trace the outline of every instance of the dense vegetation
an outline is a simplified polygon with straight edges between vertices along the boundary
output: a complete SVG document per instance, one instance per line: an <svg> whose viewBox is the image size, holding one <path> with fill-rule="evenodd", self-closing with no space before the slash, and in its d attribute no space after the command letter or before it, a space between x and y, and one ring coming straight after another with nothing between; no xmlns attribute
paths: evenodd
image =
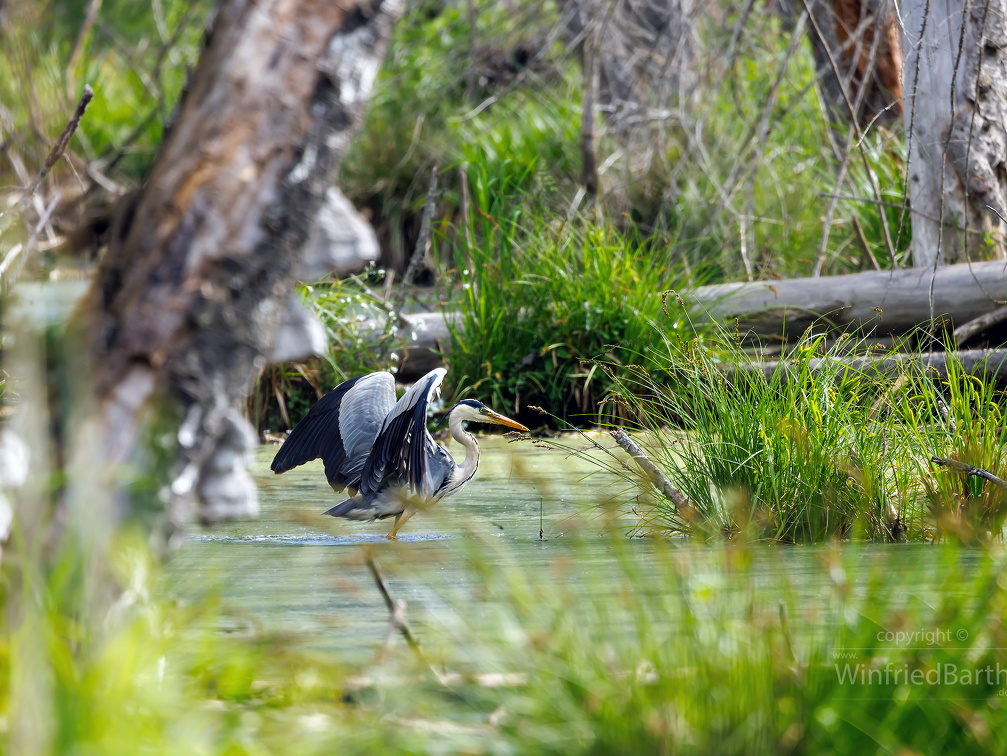
<svg viewBox="0 0 1007 756"><path fill-rule="evenodd" d="M538 404L580 424L591 423L609 381L581 361L614 356L609 345L659 343L658 333L682 325L659 316L663 289L754 275L762 278L809 273L820 256L826 272L845 272L905 256L908 238L899 136L877 128L856 146L866 159L851 161L839 185L829 123L815 92L813 58L806 46L793 44L786 23L771 13L748 18L728 60L712 54L696 62L704 94L681 104L654 133L651 157L643 163L598 119L602 193L593 208L580 190L582 76L579 51L567 45L555 3L532 3L410 3L378 81L366 123L343 169L342 188L376 225L386 258L363 287L354 282L315 282L304 292L333 331L333 353L319 360L267 370L248 409L261 430L287 428L305 407L344 376L391 365L403 349L392 338L366 345L343 316L398 310L404 297L382 288L385 270L401 273L414 250L431 167L442 172L434 223L434 253L426 261L425 286L404 298L406 309L437 307L458 312L476 328L458 329L450 344L454 395L476 390L503 407ZM166 2L148 6L108 3L90 23L84 0L61 4L58 15L22 5L7 10L3 64L10 74L0 83L5 151L18 159L0 165L0 185L17 186L27 179L20 173L44 162L47 146L38 135L58 133L85 82L97 93L67 159L56 166L52 182L63 195L58 216L67 231L81 223L102 235L114 210L103 190L125 191L144 176L196 57L209 4ZM721 19L702 28L707 50L716 51L730 40L740 11L727 4ZM47 254L27 262L37 273L69 260ZM522 324L512 338L501 342L498 323ZM8 218L0 220L0 232L11 244L18 237ZM828 225L822 220L831 201L838 203ZM873 181L882 187L883 197L871 197Z"/></svg>
<svg viewBox="0 0 1007 756"><path fill-rule="evenodd" d="M23 492L41 505L51 487L67 486L76 504L61 536L50 543L19 522L3 554L0 596L7 621L0 636L0 737L10 753L710 753L1003 752L1004 626L1003 490L990 481L934 467L931 456L959 459L1003 474L1003 398L991 383L952 367L945 378L906 365L894 375L850 370L839 362L847 347L810 339L796 349L790 369L765 378L740 367L745 357L731 333L700 333L666 290L715 281L809 273L823 249L825 271L844 272L904 257L908 239L899 138L876 129L839 187L810 53L772 13L754 13L731 58L719 58L742 8L725 2L720 23L701 29L711 56L700 65L707 93L661 135L658 161L630 167L615 134L600 139L603 192L593 206L579 193L581 72L578 55L555 30L555 3L414 2L398 30L363 132L342 174L345 192L370 215L390 256L385 265L344 281L310 282L301 291L329 329L334 349L318 360L266 369L248 406L260 428L288 428L332 383L391 363L397 312L435 306L459 314L451 345L452 388L528 420L528 404L544 406L558 426L617 422L638 431L646 451L696 508L688 517L656 496L636 472L565 437L548 443L593 458L625 483L616 506L637 516L634 534L673 536L643 540L609 529L615 566L578 565L577 579L547 581L510 562L502 545L474 536L447 547L442 558L463 566L470 590L442 590L442 612L419 619L423 662L405 646L352 658L319 650L315 638L264 632L237 607L167 598L144 533L104 529L111 503L94 467L80 464L75 481L54 474ZM112 198L85 184L88 163L105 188L127 189L143 179L193 60L211 3L105 1L93 26L84 23L89 2L0 4L9 21L0 32L0 146L35 171L85 81L98 92L66 162L57 166L51 183L75 198L71 221L108 216ZM384 286L412 253L432 166L443 176L423 285L401 292ZM409 574L436 584L437 562L417 564L406 549L380 552L393 580ZM929 538L944 542L932 574L886 573L886 559L915 559ZM762 548L757 541L808 543L819 568L794 577L782 549ZM562 577L578 559L580 543L570 535L549 567ZM69 264L47 252L24 264L39 277ZM895 644L889 634L937 629L924 644ZM0 164L0 186L24 184L14 159ZM9 216L0 216L0 252L18 235ZM898 546L839 547L840 541L916 541ZM752 564L780 559L771 584ZM877 679L844 679L849 667L877 672ZM822 222L831 195L841 195L831 226ZM961 684L965 670L994 673ZM366 320L388 324L376 337ZM884 197L871 198L872 174ZM333 557L332 574L349 568Z"/></svg>
<svg viewBox="0 0 1007 756"><path fill-rule="evenodd" d="M551 3L481 5L472 17L462 4L416 3L400 25L357 145L343 171L343 189L372 216L391 266L403 267L413 251L431 167L442 171L434 227L435 254L427 260L429 286L405 305L459 312L463 318L450 343L450 389L458 399L472 391L516 414L532 403L583 426L598 420L596 405L610 386L607 375L582 362L597 358L627 362L627 343L640 355L661 347L662 336L687 324L663 316L659 300L664 289L745 277L747 264L759 278L810 274L822 246L825 272L841 273L906 256L908 239L899 137L879 129L860 145L867 160L851 162L844 185L836 186L836 158L826 138L829 126L813 85L814 73L810 50L787 50L788 32L772 14L754 21L730 70L719 60L708 60L710 84L702 102L685 104L659 133L658 157L641 167L615 135L602 133L599 149L604 194L592 210L580 190L580 105L583 87L578 56L555 31L560 16ZM302 407L344 376L387 364L403 350L392 338L365 350L345 325L334 326L342 332L329 359L267 374L267 384L283 384L287 398ZM357 302L359 311L373 309L375 288L342 281L313 287L319 312L332 324L331 301ZM259 427L278 428L288 424L266 388L256 409ZM865 165L883 188L886 207L879 213ZM707 29L714 50L736 18L728 15L723 28ZM833 195L841 195L832 224L823 226L823 214ZM702 131L699 143L683 128L682 118ZM457 65L459 49L471 53L463 66ZM895 247L887 246L882 221L887 224Z"/></svg>
<svg viewBox="0 0 1007 756"><path fill-rule="evenodd" d="M68 551L37 590L46 600L20 606L23 619L0 637L0 669L11 683L3 687L3 735L12 752L81 753L461 753L584 754L662 753L885 753L908 747L918 753L974 754L1003 752L1004 624L1003 553L913 546L887 556L855 548L815 547L810 566L797 574L787 552L741 546L698 549L660 541L648 545L614 536L615 565L584 571L575 539L556 551L549 580L509 561L492 539L463 538L441 556L463 567L491 604L474 601L471 586L444 587L436 578L441 561L416 562L413 551L381 557L394 585L409 576L438 591L439 612L417 618L423 660L403 644L342 656L318 650L314 638L260 631L240 608L174 605L151 596L153 567L139 542L121 538L106 555L130 590L108 617L80 611L79 555ZM348 568L333 556L332 574Z"/></svg>
<svg viewBox="0 0 1007 756"><path fill-rule="evenodd" d="M832 539L902 540L947 539L967 544L1000 541L1007 504L1007 488L996 482L939 467L932 459L959 460L996 474L1005 470L1004 394L988 376L967 374L952 355L943 374L910 359L884 369L851 364L852 336L829 346L824 337L806 339L768 376L751 364L731 333L707 334L702 338L665 342L661 357L651 356L658 369L600 363L614 385L604 403L620 407L647 453L689 502L687 507L673 505L636 471L604 457L590 456L598 465L627 482L644 532L682 534L709 540L740 538L745 541L822 542ZM584 454L589 449L561 440L548 442L559 449ZM879 362L887 351L871 350Z"/></svg>

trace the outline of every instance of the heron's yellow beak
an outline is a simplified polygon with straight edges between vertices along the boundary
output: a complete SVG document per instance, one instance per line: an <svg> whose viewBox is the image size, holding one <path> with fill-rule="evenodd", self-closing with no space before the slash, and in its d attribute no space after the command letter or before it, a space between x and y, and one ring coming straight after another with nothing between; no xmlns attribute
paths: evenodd
<svg viewBox="0 0 1007 756"><path fill-rule="evenodd" d="M529 431L530 429L518 422L514 420L488 409L483 417L485 421L502 425L524 431Z"/></svg>

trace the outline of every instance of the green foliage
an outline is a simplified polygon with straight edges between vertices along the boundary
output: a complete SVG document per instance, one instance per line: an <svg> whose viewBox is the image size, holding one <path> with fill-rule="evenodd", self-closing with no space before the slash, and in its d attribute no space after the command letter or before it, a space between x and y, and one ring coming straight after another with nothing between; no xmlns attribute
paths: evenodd
<svg viewBox="0 0 1007 756"><path fill-rule="evenodd" d="M524 172L526 190L533 185L547 189L558 204L575 189L579 114L576 83L554 75L549 78L548 97L540 91L540 76L515 87L522 72L510 57L518 46L535 43L528 35L539 35L556 17L552 3L534 3L518 14L507 4L479 4L476 16L478 48L471 50L470 21L464 4L413 3L399 23L373 93L366 120L342 168L342 187L354 203L372 210L379 235L394 254L408 256L418 214L422 211L431 167L442 169L443 205L458 207L459 189L447 170L464 160L477 164L489 174ZM558 48L542 53L547 65L570 73L577 70ZM480 83L502 57L507 79L496 83L507 95ZM476 88L467 92L470 78Z"/></svg>
<svg viewBox="0 0 1007 756"><path fill-rule="evenodd" d="M916 457L917 474L937 531L967 544L1002 538L1004 519L1007 514L1007 489L981 478L949 470L934 469L931 457L955 460L988 471L1001 478L1007 477L1007 432L1003 419L1007 397L994 376L967 373L956 357L948 360L947 376L935 381L926 376L912 384L899 398L895 414L912 434L914 444L924 452Z"/></svg>
<svg viewBox="0 0 1007 756"><path fill-rule="evenodd" d="M7 73L0 79L0 102L6 104L2 121L7 150L26 159L27 168L32 174L41 167L50 148L68 121L85 83L92 86L96 94L70 148L89 161L118 153L115 167L105 164L101 169L121 180L138 181L145 176L186 79L186 68L197 59L205 20L213 3L169 0L151 5L120 0L100 4L93 25L84 24L86 1L41 4L15 4L4 10L8 17L0 47L0 64ZM21 184L6 164L0 166L0 184Z"/></svg>
<svg viewBox="0 0 1007 756"><path fill-rule="evenodd" d="M587 458L626 480L645 530L669 531L701 537L819 543L832 538L882 540L942 536L968 544L1000 538L1007 509L1007 489L985 479L935 467L932 457L956 460L1003 477L1007 474L1003 417L1004 393L988 375L967 373L952 352L948 354L946 372L920 369L919 362L873 350L871 358L893 357L885 371L849 359L856 346L848 336L826 348L824 338L807 338L766 374L756 367L729 334L666 343L657 367L602 365L612 381L607 403L624 409L629 425L641 433L641 443L672 484L688 498L693 509L680 510L665 500L654 502L651 483L596 457ZM546 442L571 452L565 441Z"/></svg>
<svg viewBox="0 0 1007 756"><path fill-rule="evenodd" d="M831 547L818 552L825 581L813 574L793 575L791 562L781 554L738 549L700 550L656 544L653 549L633 549L616 542L619 566L607 574L579 563L573 569L581 580L543 581L516 566L500 569L497 553L480 559L490 595L502 598L466 651L492 669L520 669L528 674L528 686L490 699L484 711L503 705L502 734L523 753L851 753L908 748L922 753L982 751L1002 738L985 727L966 724L996 721L1000 686L995 677L1004 657L987 639L999 635L1005 609L996 564L1000 558L973 560L950 549L935 560L945 572L932 584L929 571L915 574L933 588L925 598L895 590L880 564ZM991 669L995 675L962 687L910 683L907 673ZM936 628L944 632L930 648L901 648L886 639L888 631ZM902 678L883 677L864 683L848 677L859 668L901 671ZM760 581L753 564L764 559L776 565L775 578ZM801 580L812 581L823 602L802 598ZM779 602L767 601L767 594L781 596Z"/></svg>
<svg viewBox="0 0 1007 756"><path fill-rule="evenodd" d="M684 327L685 319L671 320L662 312L661 292L675 284L675 272L653 262L667 254L657 240L627 237L608 224L583 217L546 220L544 211L526 213L523 206L507 200L519 192L531 167L492 173L474 168L470 172L474 210L468 233L455 235L453 253L461 286L452 303L459 308L458 319L452 323L451 367L457 395L470 392L519 417L526 413L528 404L544 406L560 417L594 418L597 401L609 386L609 377L590 361L600 357L620 364L662 342L659 328L674 329ZM505 163L500 169L516 168Z"/></svg>
<svg viewBox="0 0 1007 756"><path fill-rule="evenodd" d="M4 605L8 618L0 632L1 705L5 751L61 754L194 753L346 753L698 754L911 752L952 754L995 753L1006 748L1000 695L1007 667L1002 640L1007 608L1002 587L1004 552L918 546L869 553L859 548L817 547L798 573L786 551L736 546L694 548L667 541L611 540L614 560L582 562L577 538L556 545L547 580L509 558L506 543L472 536L442 556L464 568L464 586L438 584L439 564L386 554L385 568L417 575L439 599L418 624L426 665L403 645L382 652L380 632L372 650L347 659L319 650L310 638L264 632L242 612L214 602L178 606L157 593L157 568L137 538L121 536L109 544L104 560L126 591L107 613L64 598L90 584L71 549L32 590L10 590L11 560L5 558Z"/></svg>

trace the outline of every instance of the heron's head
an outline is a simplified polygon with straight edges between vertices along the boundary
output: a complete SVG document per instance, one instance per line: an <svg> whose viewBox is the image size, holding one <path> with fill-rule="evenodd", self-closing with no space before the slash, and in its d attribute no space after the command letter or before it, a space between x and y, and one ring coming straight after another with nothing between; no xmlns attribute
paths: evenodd
<svg viewBox="0 0 1007 756"><path fill-rule="evenodd" d="M514 420L500 414L487 407L479 401L467 399L458 403L452 410L450 414L452 419L457 418L461 421L480 422L498 424L524 431L529 431L527 427Z"/></svg>

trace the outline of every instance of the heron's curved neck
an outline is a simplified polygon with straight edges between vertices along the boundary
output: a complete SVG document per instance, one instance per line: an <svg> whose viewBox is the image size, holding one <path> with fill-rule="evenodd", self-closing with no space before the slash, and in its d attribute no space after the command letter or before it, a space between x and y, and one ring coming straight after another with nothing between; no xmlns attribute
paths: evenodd
<svg viewBox="0 0 1007 756"><path fill-rule="evenodd" d="M476 472L479 462L479 448L474 436L466 431L463 425L463 421L457 414L451 413L448 421L450 433L453 439L463 446L466 451L465 458L461 463L456 465L455 478L460 482L468 481Z"/></svg>

